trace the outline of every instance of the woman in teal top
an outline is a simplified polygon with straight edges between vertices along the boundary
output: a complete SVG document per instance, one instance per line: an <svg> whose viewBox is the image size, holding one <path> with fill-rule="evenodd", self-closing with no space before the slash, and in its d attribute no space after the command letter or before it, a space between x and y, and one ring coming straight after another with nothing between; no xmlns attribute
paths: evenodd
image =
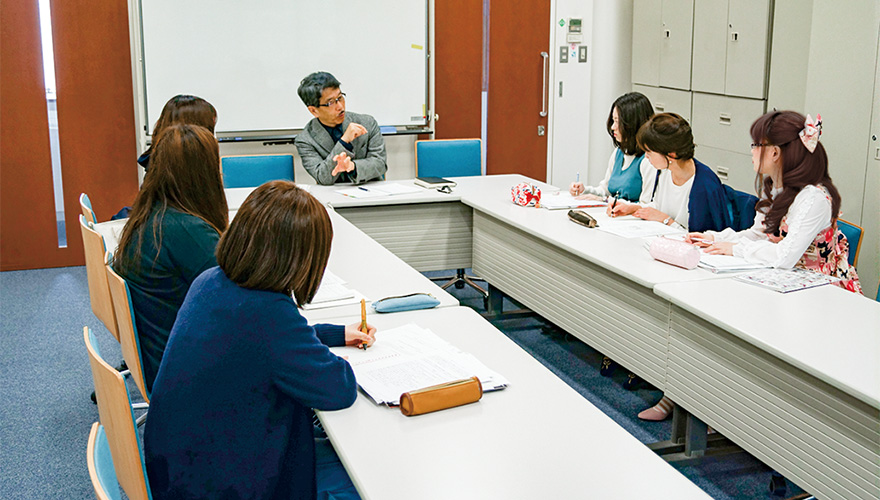
<svg viewBox="0 0 880 500"><path fill-rule="evenodd" d="M615 148L610 157L605 176L598 186L586 186L580 182L571 183L570 190L571 195L592 199L603 199L614 196L627 201L639 202L643 198L650 199L649 189L653 181L654 171L636 142L636 134L641 126L654 114L653 108L648 98L641 93L632 92L623 95L613 102L606 124L606 129L611 137Z"/></svg>
<svg viewBox="0 0 880 500"><path fill-rule="evenodd" d="M160 134L153 148L150 173L146 178L132 208L130 220L125 226L113 264L114 268L129 285L148 392L152 388L172 326L191 284L205 270L218 264L214 255L220 235L228 226L228 212L219 165L219 154L217 140L210 131L198 125L174 124Z"/></svg>

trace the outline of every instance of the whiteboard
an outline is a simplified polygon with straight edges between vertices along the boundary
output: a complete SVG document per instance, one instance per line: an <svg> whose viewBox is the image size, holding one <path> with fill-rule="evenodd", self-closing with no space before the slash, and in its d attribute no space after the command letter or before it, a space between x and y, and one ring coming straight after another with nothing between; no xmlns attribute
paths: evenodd
<svg viewBox="0 0 880 500"><path fill-rule="evenodd" d="M217 133L302 129L312 117L296 92L301 80L313 71L329 71L340 81L342 91L346 93L346 110L370 114L383 126L426 125L427 94L427 0L327 0L316 2L297 0L141 0L140 7L144 96L148 134L152 131L166 101L177 94L190 94L202 97L214 105L218 112Z"/></svg>

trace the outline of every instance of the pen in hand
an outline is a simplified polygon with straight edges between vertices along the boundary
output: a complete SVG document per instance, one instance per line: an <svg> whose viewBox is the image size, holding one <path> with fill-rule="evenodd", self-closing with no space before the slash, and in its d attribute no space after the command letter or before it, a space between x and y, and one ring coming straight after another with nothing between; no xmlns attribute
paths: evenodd
<svg viewBox="0 0 880 500"><path fill-rule="evenodd" d="M361 320L360 331L365 334L368 334L369 330L367 323L366 316L366 308L365 299L361 299ZM368 341L363 341L361 346L365 351L368 346Z"/></svg>
<svg viewBox="0 0 880 500"><path fill-rule="evenodd" d="M611 206L611 216L613 217L615 216L614 211L614 209L618 200L619 194L619 192L618 192L614 194L613 200Z"/></svg>

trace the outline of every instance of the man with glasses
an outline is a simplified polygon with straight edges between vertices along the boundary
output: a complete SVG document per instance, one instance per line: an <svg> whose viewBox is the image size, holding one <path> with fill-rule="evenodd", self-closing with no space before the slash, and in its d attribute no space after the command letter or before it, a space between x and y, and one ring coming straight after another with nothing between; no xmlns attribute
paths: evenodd
<svg viewBox="0 0 880 500"><path fill-rule="evenodd" d="M345 108L345 95L340 89L340 82L332 75L326 72L315 72L303 79L298 89L298 94L314 118L309 122L301 133L296 136L295 143L306 170L319 184L330 185L339 182L363 183L370 180L382 178L387 170L385 144L378 124L372 116L347 112Z"/></svg>

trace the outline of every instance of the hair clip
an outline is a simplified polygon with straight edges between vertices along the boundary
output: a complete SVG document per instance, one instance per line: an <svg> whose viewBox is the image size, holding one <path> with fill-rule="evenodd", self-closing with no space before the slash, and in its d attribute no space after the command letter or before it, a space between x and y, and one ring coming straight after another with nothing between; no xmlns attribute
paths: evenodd
<svg viewBox="0 0 880 500"><path fill-rule="evenodd" d="M805 122L805 128L799 132L799 136L805 147L810 153L814 152L818 143L819 137L821 134L821 125L822 127L821 115L817 114L815 121L812 118L808 113Z"/></svg>

